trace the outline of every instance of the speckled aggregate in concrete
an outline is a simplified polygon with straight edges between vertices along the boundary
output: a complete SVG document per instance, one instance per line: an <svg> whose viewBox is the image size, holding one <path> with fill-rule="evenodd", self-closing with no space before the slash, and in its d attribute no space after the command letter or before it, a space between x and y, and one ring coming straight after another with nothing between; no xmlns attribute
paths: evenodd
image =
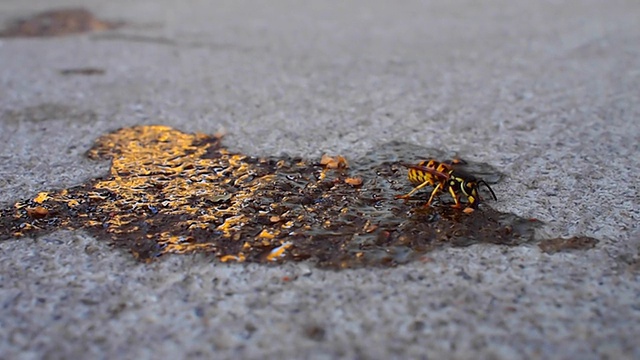
<svg viewBox="0 0 640 360"><path fill-rule="evenodd" d="M640 165L640 23L635 19L640 7L636 1L436 2L331 1L302 4L291 1L182 1L34 1L5 1L0 4L1 22L58 6L83 5L102 18L128 21L130 26L107 33L56 38L0 39L0 202L3 206L41 190L70 186L104 173L109 164L89 162L82 155L99 135L122 126L160 123L191 131L227 131L226 144L232 149L256 155L288 154L317 157L326 152L355 158L387 141L398 140L458 152L462 157L493 163L509 176L494 188L500 200L490 206L547 222L541 236L587 235L602 239L594 250L547 255L534 245L514 248L480 246L431 252L427 260L392 269L364 269L335 272L318 270L308 263L273 266L216 263L204 256L167 256L150 265L139 264L126 252L118 251L79 232L59 232L43 238L0 242L0 358L154 358L161 357L278 358L444 358L640 358L637 338L640 333L640 247L638 178ZM104 76L61 76L58 70L83 67L102 68Z"/></svg>

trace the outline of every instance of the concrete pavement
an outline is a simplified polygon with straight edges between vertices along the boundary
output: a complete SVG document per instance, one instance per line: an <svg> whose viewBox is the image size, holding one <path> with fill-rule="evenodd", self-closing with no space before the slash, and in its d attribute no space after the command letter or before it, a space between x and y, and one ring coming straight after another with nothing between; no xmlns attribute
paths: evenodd
<svg viewBox="0 0 640 360"><path fill-rule="evenodd" d="M587 235L601 240L594 250L545 254L535 245L510 248L482 245L432 252L427 260L389 269L371 268L333 272L320 270L305 262L273 266L219 263L204 255L166 256L149 265L136 262L131 255L79 232L60 232L41 238L0 242L0 358L155 358L159 357L274 358L515 358L640 358L639 256L640 245L638 179L640 131L640 26L635 19L640 7L636 1L489 2L344 2L154 1L6 1L0 4L0 22L27 16L41 10L73 5L86 7L102 19L125 21L128 26L108 32L51 38L0 38L0 202L4 207L43 190L68 187L106 173L109 164L90 162L83 155L97 137L118 127L159 123L191 132L226 131L225 144L232 150L261 156L284 154L316 158L324 153L345 154L355 158L387 142L397 140L459 153L464 158L491 163L509 176L494 187L500 198L494 208L546 222L540 237ZM60 69L103 68L104 75L60 75Z"/></svg>

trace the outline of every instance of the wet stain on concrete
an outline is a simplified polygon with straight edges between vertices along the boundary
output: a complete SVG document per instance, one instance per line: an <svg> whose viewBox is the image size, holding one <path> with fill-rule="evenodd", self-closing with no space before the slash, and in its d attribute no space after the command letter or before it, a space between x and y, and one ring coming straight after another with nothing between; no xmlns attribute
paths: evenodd
<svg viewBox="0 0 640 360"><path fill-rule="evenodd" d="M50 37L109 30L123 26L123 22L113 22L101 20L97 18L88 10L81 8L69 8L61 9L51 10L36 14L28 18L16 20L6 28L0 32L0 37Z"/></svg>
<svg viewBox="0 0 640 360"><path fill-rule="evenodd" d="M567 238L562 238L546 239L541 241L538 245L541 250L546 253L551 254L560 252L564 252L574 250L582 250L594 248L597 244L599 240L590 237L582 236L575 237Z"/></svg>
<svg viewBox="0 0 640 360"><path fill-rule="evenodd" d="M444 195L430 207L423 206L427 196L405 203L393 197L410 189L402 162L414 162L426 158L444 158L449 154L402 143L390 143L352 161L334 156L313 160L296 157L255 157L231 152L222 146L221 137L202 134L189 134L164 126L138 126L122 129L100 137L87 155L94 160L113 160L109 175L69 189L42 192L7 209L0 210L0 239L46 234L59 229L83 229L94 236L130 250L139 260L148 261L164 254L201 252L210 253L222 261L275 263L311 259L321 267L342 268L369 266L394 266L419 258L429 251L444 247L461 247L481 243L515 246L533 241L535 228L541 223L491 209L489 199L470 215L449 207ZM487 164L471 163L468 170L492 183L499 181L502 175Z"/></svg>

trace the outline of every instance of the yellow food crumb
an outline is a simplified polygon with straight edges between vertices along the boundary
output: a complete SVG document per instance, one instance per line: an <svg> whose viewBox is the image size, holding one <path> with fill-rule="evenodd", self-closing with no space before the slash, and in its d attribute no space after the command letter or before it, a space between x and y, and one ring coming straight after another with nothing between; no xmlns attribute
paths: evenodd
<svg viewBox="0 0 640 360"><path fill-rule="evenodd" d="M237 255L225 255L221 257L220 256L220 261L224 262L233 261L240 262L244 262L245 260L245 256L241 253Z"/></svg>
<svg viewBox="0 0 640 360"><path fill-rule="evenodd" d="M35 202L39 204L41 204L49 198L49 194L46 192L41 192L32 200Z"/></svg>
<svg viewBox="0 0 640 360"><path fill-rule="evenodd" d="M259 235L258 234L257 238L262 239L271 239L275 238L275 235L271 234L270 232L265 229L263 229Z"/></svg>
<svg viewBox="0 0 640 360"><path fill-rule="evenodd" d="M281 245L280 246L275 248L271 251L267 257L268 262L269 261L274 261L283 256L285 251L293 245L294 244L290 242L286 242Z"/></svg>

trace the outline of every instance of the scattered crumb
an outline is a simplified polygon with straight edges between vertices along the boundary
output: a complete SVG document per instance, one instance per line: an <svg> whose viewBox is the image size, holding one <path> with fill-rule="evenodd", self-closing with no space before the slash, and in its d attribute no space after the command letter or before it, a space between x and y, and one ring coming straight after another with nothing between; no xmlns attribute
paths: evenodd
<svg viewBox="0 0 640 360"><path fill-rule="evenodd" d="M346 183L352 186L360 186L362 183L363 182L361 178L357 177L353 178L347 178L343 181Z"/></svg>
<svg viewBox="0 0 640 360"><path fill-rule="evenodd" d="M28 215L33 218L38 219L46 217L49 213L49 211L45 208L41 206L38 206L34 208L29 208L26 210Z"/></svg>
<svg viewBox="0 0 640 360"><path fill-rule="evenodd" d="M323 155L321 159L320 164L324 166L328 169L344 169L348 168L348 164L346 159L344 157L339 155L334 158L329 156L325 154L326 155Z"/></svg>

